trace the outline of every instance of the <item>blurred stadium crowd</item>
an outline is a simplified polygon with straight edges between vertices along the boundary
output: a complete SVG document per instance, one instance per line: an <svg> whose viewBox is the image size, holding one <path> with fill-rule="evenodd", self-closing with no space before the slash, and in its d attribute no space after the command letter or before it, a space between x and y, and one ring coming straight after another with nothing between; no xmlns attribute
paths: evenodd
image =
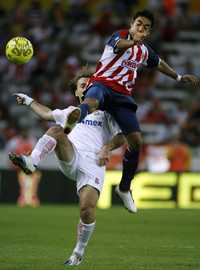
<svg viewBox="0 0 200 270"><path fill-rule="evenodd" d="M68 85L69 82L81 67L86 64L94 68L107 39L114 31L128 27L131 16L138 10L145 8L152 10L156 18L156 23L150 43L157 53L176 69L178 73L193 73L200 77L200 2L196 0L165 0L161 1L151 0L94 0L42 1L35 0L29 1L12 1L0 3L0 35L1 43L0 64L0 85L1 89L0 102L0 150L5 151L12 140L24 130L28 131L32 138L38 138L47 128L49 124L40 120L23 106L17 106L12 94L16 92L23 92L52 108L63 108L72 104L76 104L76 100ZM179 163L183 170L198 169L194 162L191 166L191 157L200 158L200 91L178 83L152 70L148 70L141 68L139 77L136 84L134 96L139 106L138 115L144 135L144 150L141 159L141 169L150 169L156 160L152 161L152 156L158 160L164 155L169 160L176 156L184 158ZM35 53L32 61L22 66L9 63L5 57L4 51L6 42L11 38L18 35L28 37L34 45ZM118 168L119 158L113 158L113 166ZM162 167L170 169L165 160ZM177 148L179 152L174 152Z"/></svg>

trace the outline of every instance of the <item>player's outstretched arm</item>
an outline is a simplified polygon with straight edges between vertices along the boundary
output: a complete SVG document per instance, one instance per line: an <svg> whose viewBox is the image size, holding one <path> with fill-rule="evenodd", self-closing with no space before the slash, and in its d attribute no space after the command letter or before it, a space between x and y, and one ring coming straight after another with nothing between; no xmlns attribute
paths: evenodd
<svg viewBox="0 0 200 270"><path fill-rule="evenodd" d="M177 74L175 70L168 65L165 61L161 59L158 66L158 70L164 74L178 81L186 83L191 83L194 87L198 87L200 84L200 82L199 78L194 75L189 74L181 75Z"/></svg>
<svg viewBox="0 0 200 270"><path fill-rule="evenodd" d="M121 51L121 50L125 50L134 46L135 44L133 40L120 39L116 45L115 49Z"/></svg>
<svg viewBox="0 0 200 270"><path fill-rule="evenodd" d="M106 164L109 160L111 151L118 148L127 143L127 141L125 137L122 133L118 133L120 134L115 135L108 143L103 146L98 154L99 156L99 165L102 166L106 165Z"/></svg>
<svg viewBox="0 0 200 270"><path fill-rule="evenodd" d="M52 110L46 106L43 105L39 103L32 98L27 95L26 95L22 93L16 93L13 95L17 97L16 98L17 104L21 105L25 105L30 107L38 116L45 120L54 121L53 115L52 114Z"/></svg>

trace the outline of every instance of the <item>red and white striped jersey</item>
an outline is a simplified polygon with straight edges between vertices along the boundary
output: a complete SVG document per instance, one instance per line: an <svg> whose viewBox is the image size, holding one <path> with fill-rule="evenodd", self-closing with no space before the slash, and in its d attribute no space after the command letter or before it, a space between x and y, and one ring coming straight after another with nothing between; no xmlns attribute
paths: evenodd
<svg viewBox="0 0 200 270"><path fill-rule="evenodd" d="M105 46L105 48L97 66L96 71L90 79L89 86L94 82L97 81L101 82L105 85L112 88L113 90L121 93L127 95L131 95L137 76L137 70L139 66L144 65L148 67L156 67L159 62L159 57L147 44L136 45L132 47L125 50L117 50L116 46L120 39L125 39L129 40L131 37L128 30L120 30L112 35Z"/></svg>

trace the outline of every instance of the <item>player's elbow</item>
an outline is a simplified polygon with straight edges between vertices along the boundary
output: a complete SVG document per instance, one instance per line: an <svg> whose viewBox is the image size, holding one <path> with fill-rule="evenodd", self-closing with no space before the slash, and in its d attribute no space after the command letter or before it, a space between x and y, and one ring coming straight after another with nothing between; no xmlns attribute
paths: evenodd
<svg viewBox="0 0 200 270"><path fill-rule="evenodd" d="M118 135L120 147L121 146L125 144L127 144L127 140L125 136L121 133L119 134Z"/></svg>
<svg viewBox="0 0 200 270"><path fill-rule="evenodd" d="M158 66L157 65L158 70L162 71L165 66L165 62L161 59L159 59Z"/></svg>
<svg viewBox="0 0 200 270"><path fill-rule="evenodd" d="M125 136L121 133L120 133L116 135L115 139L116 143L116 147L115 148L121 147L122 145L127 144L127 140Z"/></svg>
<svg viewBox="0 0 200 270"><path fill-rule="evenodd" d="M47 111L49 112L44 112L42 116L43 119L49 121L54 121L54 119L51 111Z"/></svg>

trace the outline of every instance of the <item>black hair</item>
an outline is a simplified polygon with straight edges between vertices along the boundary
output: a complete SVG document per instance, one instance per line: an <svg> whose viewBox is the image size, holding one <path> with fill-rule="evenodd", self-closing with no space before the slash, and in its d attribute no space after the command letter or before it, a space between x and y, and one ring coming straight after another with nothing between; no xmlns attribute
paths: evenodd
<svg viewBox="0 0 200 270"><path fill-rule="evenodd" d="M72 91L75 93L75 92L77 88L77 83L80 78L90 78L92 76L93 72L86 66L85 67L84 66L70 82L69 85Z"/></svg>
<svg viewBox="0 0 200 270"><path fill-rule="evenodd" d="M132 21L133 21L139 17L144 17L150 20L151 24L151 27L155 26L154 25L154 17L153 13L148 10L141 10L143 11L138 11L133 17Z"/></svg>

